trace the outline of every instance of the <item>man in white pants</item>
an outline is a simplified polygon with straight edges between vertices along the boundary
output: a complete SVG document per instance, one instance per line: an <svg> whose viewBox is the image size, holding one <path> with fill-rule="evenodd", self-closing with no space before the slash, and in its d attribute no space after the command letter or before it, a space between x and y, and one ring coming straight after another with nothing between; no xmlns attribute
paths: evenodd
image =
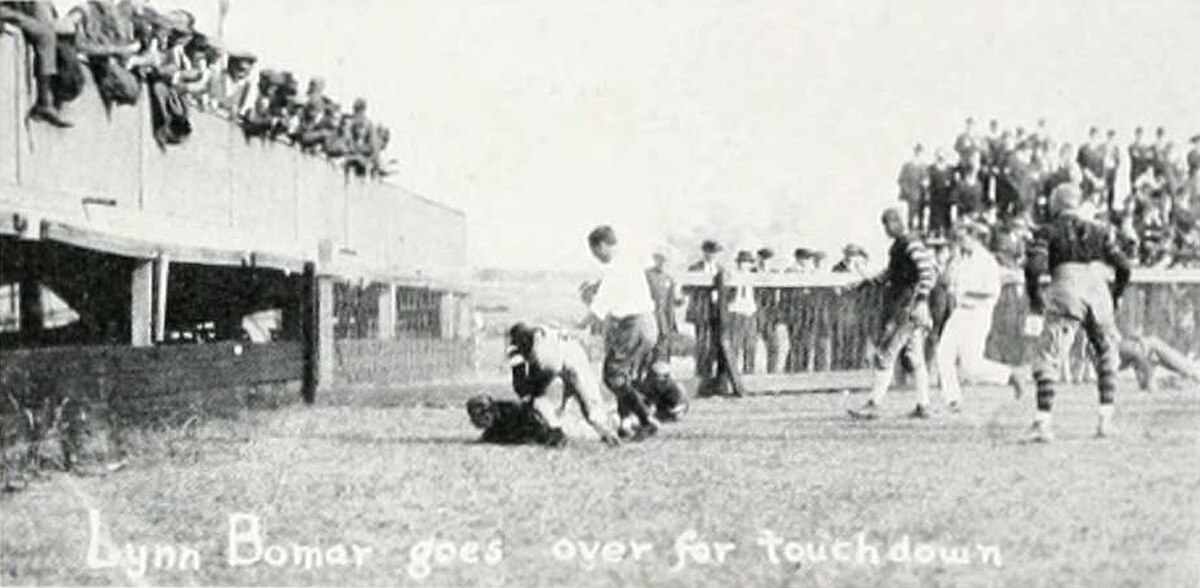
<svg viewBox="0 0 1200 588"><path fill-rule="evenodd" d="M982 243L988 229L973 223L964 223L955 230L956 255L949 263L945 277L949 285L954 308L946 322L936 350L936 362L940 373L943 398L952 412L960 410L962 400L961 381L978 384L1012 385L1018 398L1024 393L1024 381L1017 369L988 359L984 355L987 337L992 325L993 312L1001 290L1000 267L995 259Z"/></svg>

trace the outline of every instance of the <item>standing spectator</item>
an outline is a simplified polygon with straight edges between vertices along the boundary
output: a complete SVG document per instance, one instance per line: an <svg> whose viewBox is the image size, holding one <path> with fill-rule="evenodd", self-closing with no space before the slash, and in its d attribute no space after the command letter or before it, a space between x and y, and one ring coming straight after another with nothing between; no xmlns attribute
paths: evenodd
<svg viewBox="0 0 1200 588"><path fill-rule="evenodd" d="M1090 127L1087 142L1079 148L1075 161L1078 165L1082 176L1082 181L1080 185L1084 200L1094 205L1099 199L1099 195L1104 185L1105 166L1104 162L1105 158L1104 147L1100 142L1099 131L1096 127Z"/></svg>
<svg viewBox="0 0 1200 588"><path fill-rule="evenodd" d="M998 198L998 218L1003 221L1013 218L1026 218L1036 205L1038 194L1038 173L1032 162L1032 148L1027 144L1021 144L1007 160L1007 164L1004 166L1000 193L1004 195L1004 199Z"/></svg>
<svg viewBox="0 0 1200 588"><path fill-rule="evenodd" d="M814 272L816 268L813 251L803 247L794 250L792 264L786 268L785 273L809 274Z"/></svg>
<svg viewBox="0 0 1200 588"><path fill-rule="evenodd" d="M653 255L653 266L647 270L646 274L655 308L655 316L659 332L658 340L655 348L654 361L670 363L673 352L672 344L678 338L679 330L676 318L676 309L686 302L683 292L677 281L667 270L667 254L662 251L656 251Z"/></svg>
<svg viewBox="0 0 1200 588"><path fill-rule="evenodd" d="M758 310L751 279L756 260L754 254L748 251L739 251L735 260L736 270L730 273L725 286L732 289L732 296L729 300L727 309L730 320L731 348L735 368L745 373L754 372L755 356L755 347L757 336L756 314Z"/></svg>
<svg viewBox="0 0 1200 588"><path fill-rule="evenodd" d="M866 251L859 245L850 242L843 249L843 258L832 267L831 271L835 273L854 273L866 277L866 267L869 257Z"/></svg>
<svg viewBox="0 0 1200 588"><path fill-rule="evenodd" d="M11 24L21 31L27 44L34 49L34 67L35 103L28 114L28 118L41 121L60 128L72 127L71 123L61 116L54 92L53 84L55 77L59 75L58 64L58 43L56 27L57 17L55 13L53 3L48 1L0 2L0 25Z"/></svg>
<svg viewBox="0 0 1200 588"><path fill-rule="evenodd" d="M923 157L924 149L922 144L918 143L913 147L913 156L911 160L903 164L898 177L899 199L907 205L909 230L922 231L925 227L924 217L927 204L927 195L930 183L929 168Z"/></svg>
<svg viewBox="0 0 1200 588"><path fill-rule="evenodd" d="M1036 124L1037 125L1031 137L1032 137L1036 144L1035 146L1043 152L1048 155L1052 153L1053 149L1054 140L1050 132L1045 118L1039 118Z"/></svg>
<svg viewBox="0 0 1200 588"><path fill-rule="evenodd" d="M1104 155L1104 167L1105 201L1109 212L1117 211L1116 181L1121 159L1121 150L1116 138L1116 133L1115 129L1108 129L1103 147Z"/></svg>
<svg viewBox="0 0 1200 588"><path fill-rule="evenodd" d="M1193 177L1200 173L1200 134L1196 134L1189 139L1192 146L1188 153L1186 158L1189 177Z"/></svg>
<svg viewBox="0 0 1200 588"><path fill-rule="evenodd" d="M958 154L960 162L964 162L970 159L972 153L979 152L983 150L983 144L980 138L976 134L974 127L975 122L973 117L969 117L965 120L963 132L959 134L954 143L954 149Z"/></svg>
<svg viewBox="0 0 1200 588"><path fill-rule="evenodd" d="M1154 147L1146 142L1144 136L1144 129L1140 126L1134 129L1134 138L1128 149L1130 168L1129 178L1131 187L1136 183L1146 170L1152 168L1154 157Z"/></svg>
<svg viewBox="0 0 1200 588"><path fill-rule="evenodd" d="M715 376L714 372L718 359L719 332L713 330L713 326L717 318L715 306L718 299L718 291L699 288L693 291L685 315L685 320L693 325L699 351L695 361L696 375L702 379L707 380ZM687 271L698 273L713 279L722 271L716 260L723 249L715 240L705 240L701 246L701 259L687 267Z"/></svg>
<svg viewBox="0 0 1200 588"><path fill-rule="evenodd" d="M1153 161L1152 165L1159 166L1164 164L1167 156L1166 152L1168 144L1165 128L1160 126L1155 129L1155 140L1152 146Z"/></svg>
<svg viewBox="0 0 1200 588"><path fill-rule="evenodd" d="M957 212L952 218L971 218L977 217L983 213L987 203L984 180L985 173L982 167L982 152L976 151L971 153L968 160L957 170L952 202Z"/></svg>
<svg viewBox="0 0 1200 588"><path fill-rule="evenodd" d="M955 180L955 170L950 164L944 151L939 150L935 157L935 161L929 172L930 183L929 192L929 209L928 232L933 235L940 235L949 229L952 218L952 214Z"/></svg>
<svg viewBox="0 0 1200 588"><path fill-rule="evenodd" d="M990 202L995 202L996 198L997 185L1001 169L1006 159L1005 142L1007 132L1002 132L997 119L990 119L988 133L985 137L982 164L983 164L984 178L985 199Z"/></svg>
<svg viewBox="0 0 1200 588"><path fill-rule="evenodd" d="M790 345L785 303L781 288L757 288L754 294L758 309L757 318L758 333L765 345L767 357L766 370L770 373L777 373L781 371L790 351ZM762 248L757 251L757 266L754 271L761 274L779 272L768 264L775 254L770 248Z"/></svg>

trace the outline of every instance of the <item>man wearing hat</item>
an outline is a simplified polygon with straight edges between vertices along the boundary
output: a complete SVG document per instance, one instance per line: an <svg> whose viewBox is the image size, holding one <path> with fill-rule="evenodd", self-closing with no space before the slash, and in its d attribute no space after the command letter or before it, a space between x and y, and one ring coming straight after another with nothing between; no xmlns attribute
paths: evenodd
<svg viewBox="0 0 1200 588"><path fill-rule="evenodd" d="M924 158L924 148L922 144L918 143L913 147L912 158L903 164L897 179L899 190L899 199L906 204L910 230L919 231L924 229L924 213L927 203L927 194L930 182L929 167Z"/></svg>
<svg viewBox="0 0 1200 588"><path fill-rule="evenodd" d="M989 232L987 227L976 223L965 222L955 228L953 244L954 253L943 275L949 293L951 310L939 337L935 355L940 377L943 399L952 411L959 411L962 399L960 378L974 384L1012 385L1018 398L1024 393L1024 382L1017 370L985 358L984 353L987 338L992 326L993 312L1001 290L1000 266L984 244Z"/></svg>
<svg viewBox="0 0 1200 588"><path fill-rule="evenodd" d="M694 325L698 354L695 361L696 375L702 378L713 377L713 369L717 361L716 352L713 346L701 343L714 340L712 326L715 316L714 306L717 300L717 292L697 289L692 292L685 316L685 320ZM701 259L688 266L687 271L702 274L714 279L721 270L716 259L722 250L720 244L712 240L704 240L701 245Z"/></svg>
<svg viewBox="0 0 1200 588"><path fill-rule="evenodd" d="M757 262L755 255L749 251L744 250L738 252L735 260L736 270L730 273L725 285L732 290L732 295L728 302L727 310L730 321L729 326L734 367L744 373L754 372L756 342L757 338L756 317L758 306L755 296L755 289L751 283L752 276Z"/></svg>
<svg viewBox="0 0 1200 588"><path fill-rule="evenodd" d="M929 387L925 353L925 340L932 326L928 298L938 275L933 256L920 239L908 234L903 216L897 209L887 209L881 217L886 234L894 241L889 250L888 266L883 275L870 279L884 287L882 328L877 338L874 362L874 381L869 399L861 407L849 410L850 416L860 419L875 419L893 378L895 362L903 352L912 366L917 398L917 405L908 415L913 418L928 418Z"/></svg>
<svg viewBox="0 0 1200 588"><path fill-rule="evenodd" d="M785 360L790 352L790 344L786 312L788 306L784 288L759 288L754 291L758 309L757 322L759 335L764 341L767 354L767 363L765 367L769 373L777 373L783 370ZM756 252L757 260L755 271L759 273L778 273L778 270L771 267L770 262L774 257L774 252L771 248L763 247Z"/></svg>
<svg viewBox="0 0 1200 588"><path fill-rule="evenodd" d="M866 273L866 264L869 257L866 251L859 245L850 242L843 249L843 258L832 267L831 271L837 273L856 273L865 277Z"/></svg>
<svg viewBox="0 0 1200 588"><path fill-rule="evenodd" d="M672 344L679 334L679 329L676 318L676 309L687 302L682 290L676 280L667 270L667 256L665 251L659 250L652 253L653 265L645 271L655 308L655 316L659 331L659 336L655 351L655 362L664 362L669 367L672 355Z"/></svg>
<svg viewBox="0 0 1200 588"><path fill-rule="evenodd" d="M1079 214L1081 195L1077 186L1065 184L1052 191L1050 205L1052 221L1036 230L1024 271L1031 314L1044 316L1044 325L1037 344L1034 374L1037 386L1037 415L1031 430L1030 441L1047 442L1053 439L1051 416L1056 389L1077 331L1082 327L1090 344L1097 377L1099 400L1097 436L1112 435L1112 419L1119 359L1118 350L1120 335L1115 322L1115 308L1129 281L1131 270L1112 227ZM1043 291L1039 283L1044 273L1050 273L1052 283ZM1107 265L1115 274L1115 281L1110 286L1107 273L1099 264Z"/></svg>

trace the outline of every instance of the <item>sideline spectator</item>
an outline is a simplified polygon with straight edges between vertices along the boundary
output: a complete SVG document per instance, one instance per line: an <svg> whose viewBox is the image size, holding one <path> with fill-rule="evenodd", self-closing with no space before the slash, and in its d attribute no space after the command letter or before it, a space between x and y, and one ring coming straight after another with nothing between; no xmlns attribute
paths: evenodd
<svg viewBox="0 0 1200 588"><path fill-rule="evenodd" d="M756 317L758 309L754 294L754 287L749 283L756 261L754 254L748 251L739 251L735 260L736 270L729 274L725 285L732 289L732 296L729 300L727 310L730 320L731 349L735 367L745 373L753 373L755 369L755 346L757 338Z"/></svg>
<svg viewBox="0 0 1200 588"><path fill-rule="evenodd" d="M939 236L949 229L952 220L955 179L955 170L950 164L944 151L940 150L936 153L934 165L929 170L930 183L929 194L929 219L927 225L928 233Z"/></svg>
<svg viewBox="0 0 1200 588"><path fill-rule="evenodd" d="M843 249L843 258L832 267L831 271L835 273L855 273L866 277L866 267L869 257L865 249L859 245L851 243L846 245Z"/></svg>
<svg viewBox="0 0 1200 588"><path fill-rule="evenodd" d="M1135 184L1144 173L1148 169L1152 167L1154 156L1153 146L1145 142L1144 133L1144 129L1140 126L1134 129L1134 139L1128 148L1128 152L1130 164L1130 173L1129 178L1131 186Z"/></svg>
<svg viewBox="0 0 1200 588"><path fill-rule="evenodd" d="M973 117L968 117L964 123L964 130L956 139L954 143L954 149L957 153L961 163L969 160L973 153L979 152L983 149L983 145L980 139L976 135L974 127L975 122Z"/></svg>
<svg viewBox="0 0 1200 588"><path fill-rule="evenodd" d="M249 112L256 102L250 99L252 87L250 73L257 59L255 55L247 52L237 52L231 51L222 56L217 57L216 73L211 77L209 92L216 112L224 117L235 120ZM269 95L261 113L265 117L269 104Z"/></svg>
<svg viewBox="0 0 1200 588"><path fill-rule="evenodd" d="M676 308L683 306L687 301L679 284L667 270L668 257L664 251L655 251L653 255L653 266L645 270L655 308L655 315L659 333L654 352L654 362L662 361L669 363L673 355L673 342L679 337L679 330L676 318Z"/></svg>
<svg viewBox="0 0 1200 588"><path fill-rule="evenodd" d="M927 194L930 183L929 166L924 160L924 146L918 142L913 148L912 159L902 165L898 178L899 194L899 199L906 204L909 228L913 230L924 230L924 218L927 205Z"/></svg>
<svg viewBox="0 0 1200 588"><path fill-rule="evenodd" d="M1187 155L1186 159L1189 177L1193 177L1200 173L1200 134L1196 134L1189 139L1192 146Z"/></svg>
<svg viewBox="0 0 1200 588"><path fill-rule="evenodd" d="M1085 202L1096 203L1105 184L1104 180L1105 174L1105 147L1100 143L1099 130L1095 127L1091 127L1088 131L1088 141L1079 148L1076 159L1082 176L1082 181L1080 185L1083 196Z"/></svg>
<svg viewBox="0 0 1200 588"><path fill-rule="evenodd" d="M1116 138L1116 133L1115 129L1109 129L1106 134L1106 139L1103 145L1104 161L1104 201L1109 212L1117 210L1116 180L1121 161L1121 150Z"/></svg>
<svg viewBox="0 0 1200 588"><path fill-rule="evenodd" d="M56 127L65 128L71 127L72 123L62 117L59 108L60 101L55 95L53 84L55 77L59 75L59 46L56 27L57 17L52 3L48 1L29 1L25 2L0 2L0 25L10 24L20 30L27 44L34 49L35 104L28 113L28 118L44 122Z"/></svg>
<svg viewBox="0 0 1200 588"><path fill-rule="evenodd" d="M951 221L955 218L978 218L986 209L985 189L983 181L982 156L981 151L973 151L963 165L958 169L954 178L953 194L951 202L958 214L951 214ZM943 227L943 233L949 228L948 224Z"/></svg>

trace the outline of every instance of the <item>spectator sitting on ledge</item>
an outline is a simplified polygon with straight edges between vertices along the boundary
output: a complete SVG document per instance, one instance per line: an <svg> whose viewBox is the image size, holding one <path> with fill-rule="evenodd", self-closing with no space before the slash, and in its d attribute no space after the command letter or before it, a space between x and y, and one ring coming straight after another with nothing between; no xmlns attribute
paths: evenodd
<svg viewBox="0 0 1200 588"><path fill-rule="evenodd" d="M235 120L240 116L249 112L253 104L250 99L251 81L250 72L257 58L252 54L244 52L230 52L222 57L219 50L214 49L214 57L215 73L211 76L209 91L215 110L224 117Z"/></svg>

